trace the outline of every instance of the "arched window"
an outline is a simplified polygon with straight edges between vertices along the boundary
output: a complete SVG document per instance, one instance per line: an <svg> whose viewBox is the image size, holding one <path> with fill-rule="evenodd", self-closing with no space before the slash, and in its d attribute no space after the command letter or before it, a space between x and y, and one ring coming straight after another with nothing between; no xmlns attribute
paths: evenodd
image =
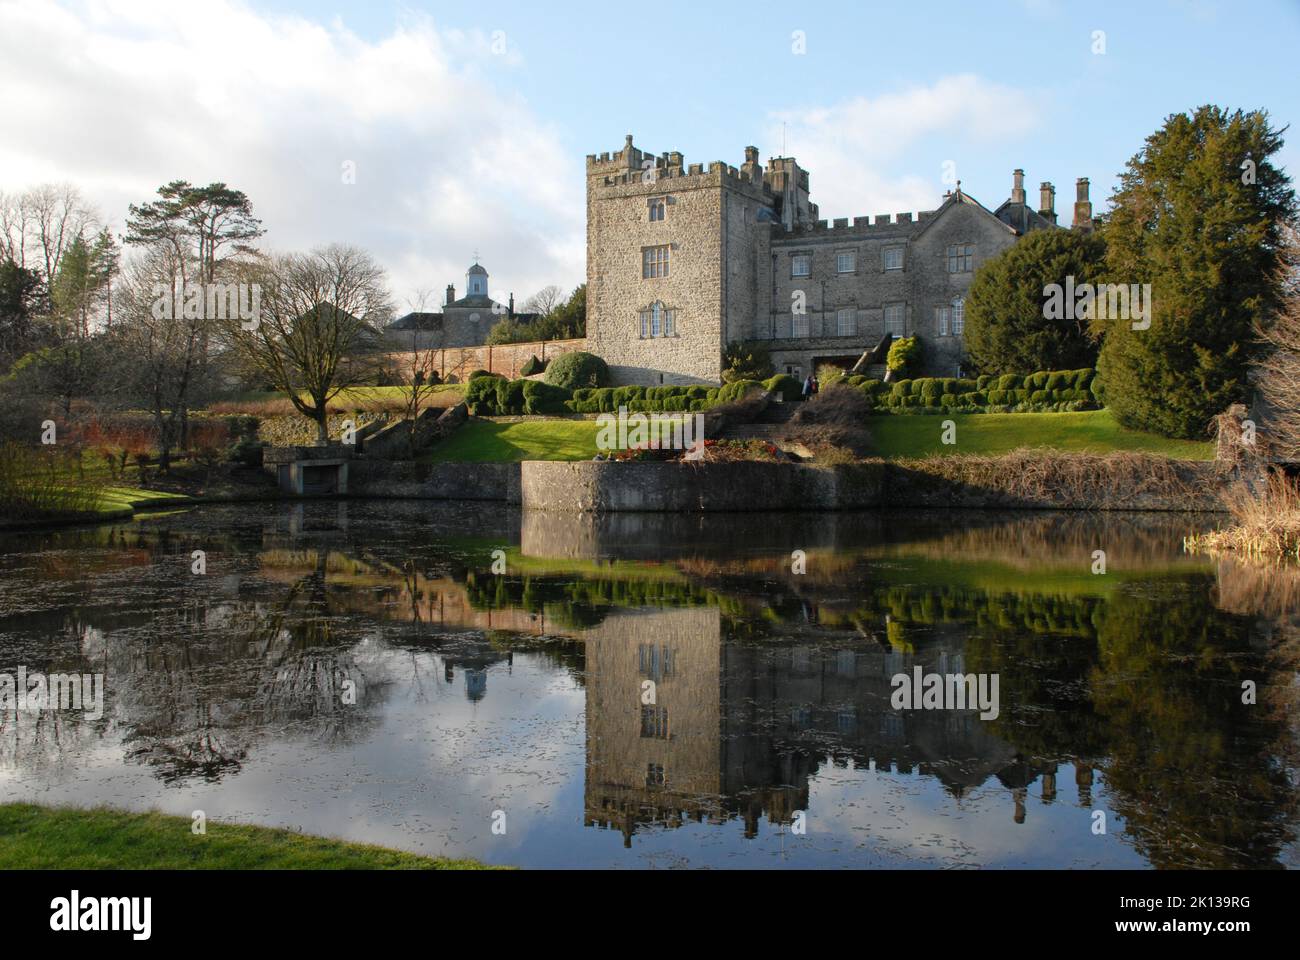
<svg viewBox="0 0 1300 960"><path fill-rule="evenodd" d="M667 308L661 301L657 301L639 311L640 336L644 338L653 337L669 337L676 336L675 321L676 309Z"/></svg>

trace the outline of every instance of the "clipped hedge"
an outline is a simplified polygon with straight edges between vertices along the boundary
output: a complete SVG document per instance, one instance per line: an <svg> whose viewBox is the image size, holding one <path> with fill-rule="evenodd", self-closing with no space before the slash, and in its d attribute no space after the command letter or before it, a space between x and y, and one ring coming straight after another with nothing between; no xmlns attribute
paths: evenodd
<svg viewBox="0 0 1300 960"><path fill-rule="evenodd" d="M765 389L775 395L779 394L784 401L796 401L802 398L802 384L798 379L788 374L779 374L763 381L762 385Z"/></svg>
<svg viewBox="0 0 1300 960"><path fill-rule="evenodd" d="M608 384L610 377L608 366L604 360L595 354L581 351L562 355L548 364L544 377L545 383L571 390L582 388L598 388Z"/></svg>
<svg viewBox="0 0 1300 960"><path fill-rule="evenodd" d="M845 381L865 395L878 412L916 413L958 410L966 412L1069 412L1099 408L1098 382L1093 369L1071 371L1044 371L1026 375L982 376L976 379L956 378L927 378L905 379L887 383L877 380L863 380L853 377Z"/></svg>

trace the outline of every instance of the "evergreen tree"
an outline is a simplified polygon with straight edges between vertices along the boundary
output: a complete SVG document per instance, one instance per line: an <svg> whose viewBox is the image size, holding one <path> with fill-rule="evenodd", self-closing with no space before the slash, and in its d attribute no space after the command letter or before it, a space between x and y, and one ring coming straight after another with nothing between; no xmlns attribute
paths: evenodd
<svg viewBox="0 0 1300 960"><path fill-rule="evenodd" d="M1098 365L1106 403L1126 426L1155 431L1171 437L1202 438L1212 418L1246 394L1248 365L1257 347L1251 328L1277 308L1282 294L1278 274L1282 229L1295 215L1295 196L1288 176L1270 161L1282 145L1282 131L1270 127L1266 112L1231 112L1207 104L1191 114L1173 114L1128 163L1112 200L1113 207L1105 228L1107 281L1118 285L1151 284L1150 327L1136 330L1130 319L1093 319L1093 329L1105 337Z"/></svg>
<svg viewBox="0 0 1300 960"><path fill-rule="evenodd" d="M1088 329L1088 320L1069 311L1055 313L1047 309L1045 290L1054 283L1064 288L1069 276L1077 284L1098 282L1104 266L1105 244L1099 235L1066 230L1036 230L982 266L975 274L966 300L965 345L970 361L979 372L990 374L1023 374L1047 370L1073 370L1096 365L1098 346Z"/></svg>

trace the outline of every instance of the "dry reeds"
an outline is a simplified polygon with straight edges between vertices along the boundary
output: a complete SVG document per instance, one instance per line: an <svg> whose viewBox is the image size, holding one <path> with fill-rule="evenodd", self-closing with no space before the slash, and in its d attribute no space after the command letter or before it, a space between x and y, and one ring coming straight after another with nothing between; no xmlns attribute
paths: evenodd
<svg viewBox="0 0 1300 960"><path fill-rule="evenodd" d="M1187 538L1184 545L1190 552L1201 552L1213 555L1230 553L1261 560L1300 559L1300 485L1283 474L1272 474L1263 489L1257 493L1242 485L1231 490L1228 506L1234 522L1229 528Z"/></svg>

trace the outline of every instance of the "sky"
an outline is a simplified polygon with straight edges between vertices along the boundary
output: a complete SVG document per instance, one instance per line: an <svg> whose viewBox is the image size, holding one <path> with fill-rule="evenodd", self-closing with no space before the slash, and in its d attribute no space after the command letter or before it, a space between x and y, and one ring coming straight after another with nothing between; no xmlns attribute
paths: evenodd
<svg viewBox="0 0 1300 960"><path fill-rule="evenodd" d="M1300 0L1135 0L1087 3L1046 0L803 3L627 2L310 2L306 0L0 0L0 192L61 180L77 185L119 232L131 203L142 203L168 180L221 181L246 192L267 230L264 246L285 251L341 241L366 248L387 268L397 307L436 309L449 282L461 293L476 252L489 272L492 295L522 299L549 283L571 288L585 278L584 156L621 149L626 134L651 153L680 150L688 162L741 164L745 145L758 146L761 158L793 156L810 172L812 196L826 219L934 209L957 178L965 191L992 209L1009 196L1012 169L1022 167L1031 202L1041 181L1054 182L1062 220L1071 214L1076 177L1090 177L1095 207L1104 209L1119 172L1167 116L1205 103L1268 111L1275 127L1293 126L1278 161L1294 178L1300 170Z"/></svg>

